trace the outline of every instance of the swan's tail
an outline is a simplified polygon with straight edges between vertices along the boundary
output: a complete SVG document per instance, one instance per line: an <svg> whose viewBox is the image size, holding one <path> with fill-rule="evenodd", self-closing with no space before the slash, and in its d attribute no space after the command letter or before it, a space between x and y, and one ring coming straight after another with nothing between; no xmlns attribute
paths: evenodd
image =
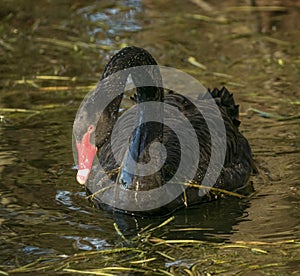
<svg viewBox="0 0 300 276"><path fill-rule="evenodd" d="M236 105L233 96L233 94L228 91L225 87L223 87L219 90L220 89L215 88L211 91L212 90L208 89L208 93L212 96L217 104L222 107L226 110L226 112L231 119L234 125L237 127L240 125L239 116L239 105ZM208 94L206 94L202 99L209 98Z"/></svg>

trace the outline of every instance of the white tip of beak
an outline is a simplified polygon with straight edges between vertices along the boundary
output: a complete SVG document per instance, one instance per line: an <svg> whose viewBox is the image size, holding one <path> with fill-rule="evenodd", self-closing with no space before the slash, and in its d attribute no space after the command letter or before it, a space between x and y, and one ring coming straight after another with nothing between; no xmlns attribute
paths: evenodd
<svg viewBox="0 0 300 276"><path fill-rule="evenodd" d="M88 169L80 169L82 170L78 170L77 174L76 179L79 184L84 185L86 182L89 176L90 170Z"/></svg>

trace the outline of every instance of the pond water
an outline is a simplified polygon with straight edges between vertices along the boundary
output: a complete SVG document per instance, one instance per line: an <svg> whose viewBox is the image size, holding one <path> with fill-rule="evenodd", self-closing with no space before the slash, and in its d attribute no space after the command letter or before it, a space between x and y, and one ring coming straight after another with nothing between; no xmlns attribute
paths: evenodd
<svg viewBox="0 0 300 276"><path fill-rule="evenodd" d="M163 275L208 275L212 274L273 275L297 274L300 269L300 144L299 140L300 88L300 1L246 1L232 0L222 3L218 1L154 1L148 0L90 1L6 1L1 2L0 17L0 190L0 273L5 275L13 272L77 274L82 273L105 275L140 273ZM84 189L76 183L72 147L72 123L83 97L95 86L111 54L127 45L134 45L147 48L161 65L175 67L195 77L206 87L220 87L224 85L233 93L241 111L241 129L251 144L260 174L252 178L256 191L252 197L243 200L230 198L201 205L175 213L172 221L156 229L137 234L143 227L160 225L165 219L138 219L112 214L93 208L85 197Z"/></svg>

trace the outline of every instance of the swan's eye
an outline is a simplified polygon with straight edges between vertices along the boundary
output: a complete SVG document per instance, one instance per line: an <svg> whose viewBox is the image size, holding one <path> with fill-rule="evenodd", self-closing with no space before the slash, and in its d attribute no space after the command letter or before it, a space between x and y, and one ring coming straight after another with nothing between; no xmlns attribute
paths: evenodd
<svg viewBox="0 0 300 276"><path fill-rule="evenodd" d="M91 124L88 128L88 132L90 133L94 131L95 127L92 125Z"/></svg>

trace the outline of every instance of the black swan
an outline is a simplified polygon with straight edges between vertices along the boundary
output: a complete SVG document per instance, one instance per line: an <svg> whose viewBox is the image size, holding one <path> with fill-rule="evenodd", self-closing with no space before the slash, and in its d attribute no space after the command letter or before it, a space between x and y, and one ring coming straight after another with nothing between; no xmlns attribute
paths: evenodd
<svg viewBox="0 0 300 276"><path fill-rule="evenodd" d="M77 152L78 167L77 180L80 184L85 184L87 192L97 207L115 210L135 215L158 215L162 216L172 213L177 209L208 200L218 196L212 192L218 190L239 191L248 185L253 166L251 149L245 137L239 132L238 107L235 103L232 95L226 88L207 90L194 100L175 92L163 88L161 73L154 58L144 49L132 46L124 48L112 57L106 66L100 81L93 95L84 101L85 109L77 113L73 129ZM126 145L125 150L112 150L114 142L112 136L115 126L122 117L120 110L120 106L129 75L136 88L136 92L131 99L136 107L118 126L117 136L119 140L118 145ZM183 179L176 178L182 158L186 158L183 170L195 169L195 173ZM137 164L147 165L152 162L159 163L156 171L142 174ZM192 129L190 134L179 117L176 112L180 112L188 121ZM106 101L107 103L100 112L95 111L95 103L100 104ZM180 144L180 134L190 138L186 139L189 145L185 146ZM144 117L150 114L155 115L155 120L142 121ZM163 123L173 118L175 129ZM161 143L164 148L157 148L153 150L152 145ZM224 136L218 126L221 120L224 127ZM131 68L142 68L137 71L125 71ZM211 161L211 155L217 156L215 162ZM125 72L112 78L110 77L121 71ZM149 108L146 103L157 103ZM119 156L120 162L116 161L116 151ZM216 129L211 133L209 125ZM119 90L122 92L113 94L114 90ZM221 147L225 147L223 157ZM131 123L131 129L128 134L128 128ZM191 142L196 137L196 144ZM161 117L165 118L161 121L157 121ZM211 190L206 187L214 186ZM131 165L133 159L136 164ZM196 136L192 138L194 132Z"/></svg>

